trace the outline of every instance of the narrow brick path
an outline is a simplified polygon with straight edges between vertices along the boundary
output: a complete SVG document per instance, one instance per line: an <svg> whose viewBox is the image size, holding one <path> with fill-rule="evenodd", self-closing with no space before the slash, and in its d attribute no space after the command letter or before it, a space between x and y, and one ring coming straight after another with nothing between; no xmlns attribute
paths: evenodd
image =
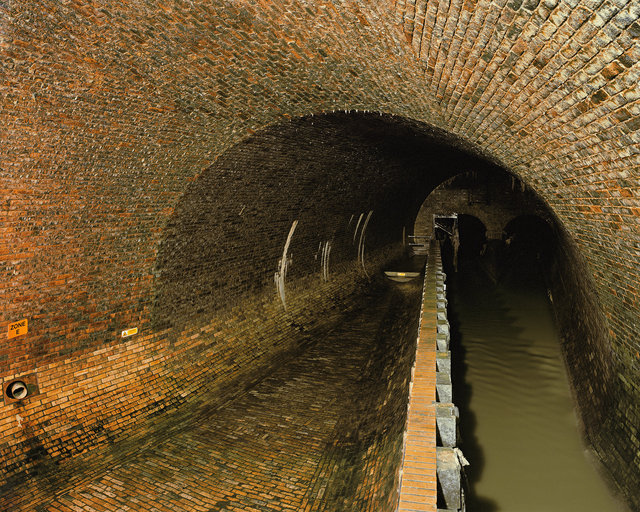
<svg viewBox="0 0 640 512"><path fill-rule="evenodd" d="M430 248L424 284L420 326L410 397L400 495L399 512L437 512L436 444L436 335L437 327L436 290L436 255L440 253L433 242Z"/></svg>
<svg viewBox="0 0 640 512"><path fill-rule="evenodd" d="M385 286L379 294L371 296L368 308L355 314L350 321L280 368L241 397L219 409L209 410L203 405L170 417L164 430L161 425L138 446L119 447L105 459L89 454L75 464L79 472L60 479L53 477L15 491L12 505L6 510L17 511L186 511L375 511L394 510L398 496L393 491L399 468L409 380L414 353L421 283Z"/></svg>

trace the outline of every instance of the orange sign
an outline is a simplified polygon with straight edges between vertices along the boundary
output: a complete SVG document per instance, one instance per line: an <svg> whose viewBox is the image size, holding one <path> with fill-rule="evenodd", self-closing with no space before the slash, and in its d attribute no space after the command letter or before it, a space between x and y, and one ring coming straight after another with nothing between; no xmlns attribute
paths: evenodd
<svg viewBox="0 0 640 512"><path fill-rule="evenodd" d="M9 339L26 334L28 331L28 319L24 319L19 321L10 323L8 329L8 339Z"/></svg>
<svg viewBox="0 0 640 512"><path fill-rule="evenodd" d="M126 330L122 331L122 336L123 338L131 336L138 333L138 329L137 327Z"/></svg>

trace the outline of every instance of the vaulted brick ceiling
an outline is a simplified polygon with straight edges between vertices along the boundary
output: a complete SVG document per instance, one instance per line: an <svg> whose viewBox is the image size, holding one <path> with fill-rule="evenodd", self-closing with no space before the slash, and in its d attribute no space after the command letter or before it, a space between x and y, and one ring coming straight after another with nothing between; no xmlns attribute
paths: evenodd
<svg viewBox="0 0 640 512"><path fill-rule="evenodd" d="M579 239L604 290L617 289L612 301L638 307L636 295L613 281L637 281L638 267L631 263L637 255L638 210L639 46L638 4L634 2L481 1L427 2L367 5L353 0L339 3L239 2L194 5L189 2L164 3L146 2L106 3L14 2L3 8L2 48L4 104L1 115L4 128L3 168L10 170L6 190L19 188L13 179L39 179L30 190L55 217L64 208L83 211L95 207L94 198L105 193L104 209L130 208L131 203L158 213L154 198L167 194L166 207L172 208L186 178L197 175L229 147L251 133L284 118L342 110L383 112L423 121L458 135L486 155L517 173L546 199L571 230L586 229L593 235ZM616 247L615 256L600 261L601 247ZM145 195L130 191L144 185ZM131 187L118 187L117 176Z"/></svg>
<svg viewBox="0 0 640 512"><path fill-rule="evenodd" d="M0 321L4 324L27 315L41 319L27 344L4 349L5 373L28 368L47 353L65 354L65 342L81 348L132 319L147 317L151 302L156 256L175 209L193 184L226 152L241 151L243 140L293 119L342 111L378 113L437 128L433 133L516 173L547 202L576 241L594 276L617 358L626 367L628 393L638 396L638 284L640 280L640 22L638 1L479 0L367 2L356 0L307 2L291 1L166 2L147 0L94 2L6 1L0 7L0 188L2 192ZM16 367L7 362L8 353L24 357Z"/></svg>

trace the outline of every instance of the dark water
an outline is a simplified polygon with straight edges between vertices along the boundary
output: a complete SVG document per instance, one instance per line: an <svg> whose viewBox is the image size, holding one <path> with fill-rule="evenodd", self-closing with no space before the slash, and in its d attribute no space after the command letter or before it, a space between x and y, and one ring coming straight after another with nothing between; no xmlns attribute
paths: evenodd
<svg viewBox="0 0 640 512"><path fill-rule="evenodd" d="M480 269L471 265L462 265L457 275L449 274L450 319L454 332L452 351L458 379L454 397L461 407L462 450L472 464L467 470L472 492L469 510L475 512L503 511L508 512L604 512L626 510L612 496L592 463L578 433L577 422L560 347L558 334L544 285L536 279L496 284L485 278Z"/></svg>

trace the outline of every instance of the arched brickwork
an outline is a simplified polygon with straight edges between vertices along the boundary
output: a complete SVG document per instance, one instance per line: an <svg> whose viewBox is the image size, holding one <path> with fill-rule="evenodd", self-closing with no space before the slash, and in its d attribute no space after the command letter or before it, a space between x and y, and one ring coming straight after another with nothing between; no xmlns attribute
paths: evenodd
<svg viewBox="0 0 640 512"><path fill-rule="evenodd" d="M107 412L114 392L108 385L85 388L77 380L156 383L154 389L168 389L173 385L141 363L135 371L122 370L141 353L160 367L168 331L152 325L158 257L173 219L202 180L215 182L215 165L226 151L242 151L242 141L291 119L340 111L368 111L411 120L410 129L434 134L503 165L540 194L559 219L572 252L585 263L586 278L595 283L597 295L584 312L603 320L588 333L611 341L610 370L611 424L592 437L623 487L637 489L640 464L636 426L640 421L638 314L639 251L640 75L640 7L637 2L480 1L367 3L354 0L343 2L217 2L204 5L188 2L64 2L6 1L0 8L1 143L0 326L5 330L14 319L29 318L29 334L5 342L0 348L0 378L5 380L30 371L39 374L41 394L22 409L26 423L16 424L16 404L0 405L3 456L40 453L31 431L60 440L44 447L55 458L107 441L109 430L126 428L91 416L89 402L100 403ZM398 191L414 186L412 172L390 172L383 186ZM141 328L139 337L124 342L118 333L134 324ZM413 145L411 161L426 160L423 150ZM147 412L159 409L162 401L149 395ZM268 237L283 237L284 216ZM106 361L119 361L112 374L104 375ZM289 141L317 144L292 132ZM437 183L426 181L414 190L426 192ZM368 205L359 201L353 213L367 212ZM52 427L41 420L50 413L56 419ZM232 217L220 220L232 233ZM393 235L379 229L381 243ZM458 172L448 166L440 179ZM197 349L183 357L197 361ZM335 168L335 180L347 171Z"/></svg>
<svg viewBox="0 0 640 512"><path fill-rule="evenodd" d="M487 229L487 239L502 239L503 229L515 216L526 214L535 214L552 221L552 214L543 202L516 177L502 171L485 172L473 170L453 176L435 188L423 202L413 225L414 234L420 236L433 236L433 215L467 214L477 217Z"/></svg>
<svg viewBox="0 0 640 512"><path fill-rule="evenodd" d="M196 179L187 181L175 207L164 211L167 216L154 252L158 256L141 259L125 239L121 241L122 272L106 278L132 280L128 264L149 277L140 285L148 288L137 300L127 295L131 309L121 309L122 288L102 289L100 300L111 309L106 323L97 310L85 315L87 295L66 309L58 304L49 304L51 322L65 319L52 314L61 311L81 317L88 326L79 333L69 330L64 345L40 345L39 351L29 346L39 342L44 318L30 318L30 334L11 339L5 381L25 374L38 380L40 393L29 400L36 420L19 404L6 404L5 475L36 474L48 470L45 462L74 455L83 450L128 437L135 424L175 407L206 389L214 389L221 404L235 396L320 334L335 325L360 300L351 294L361 286L365 272L373 273L399 249L402 229L415 214L425 194L455 169L472 165L475 158L452 147L453 138L426 125L390 115L341 113L283 121L257 133L226 151ZM287 235L294 221L298 223L287 249L286 310L277 294L273 276L279 270ZM321 249L326 242L331 242L328 283L321 278ZM138 231L159 220L147 215L136 218ZM14 420L16 408L29 424L28 430ZM138 334L122 339L121 331L137 326ZM61 399L66 405L62 415L56 407ZM16 485L9 479L4 490Z"/></svg>

